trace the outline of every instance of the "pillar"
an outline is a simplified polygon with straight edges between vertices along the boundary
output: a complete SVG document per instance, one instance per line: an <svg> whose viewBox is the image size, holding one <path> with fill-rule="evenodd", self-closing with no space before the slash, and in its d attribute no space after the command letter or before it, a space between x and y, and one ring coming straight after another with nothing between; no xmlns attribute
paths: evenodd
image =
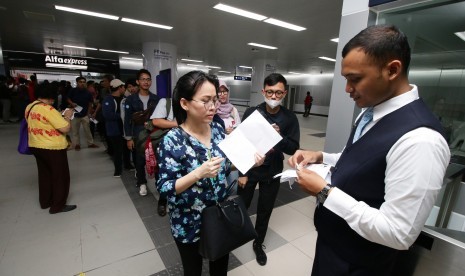
<svg viewBox="0 0 465 276"><path fill-rule="evenodd" d="M264 80L268 75L277 71L277 62L273 60L262 59L258 59L253 61L252 82L251 86L250 99L250 106L255 106L263 102L264 100L263 96L261 92L263 88L263 84Z"/></svg>
<svg viewBox="0 0 465 276"><path fill-rule="evenodd" d="M339 36L339 41L337 49L336 62L332 87L325 143L324 152L340 152L345 145L350 134L355 117L360 111L353 100L348 95L345 91L346 82L344 77L341 76L341 72L342 50L346 43L353 37L368 26L369 12L368 4L369 0L344 0L340 25Z"/></svg>
<svg viewBox="0 0 465 276"><path fill-rule="evenodd" d="M143 66L152 74L152 83L151 92L156 94L163 98L170 97L174 88L178 78L177 71L177 47L171 44L158 42L147 42L143 44Z"/></svg>

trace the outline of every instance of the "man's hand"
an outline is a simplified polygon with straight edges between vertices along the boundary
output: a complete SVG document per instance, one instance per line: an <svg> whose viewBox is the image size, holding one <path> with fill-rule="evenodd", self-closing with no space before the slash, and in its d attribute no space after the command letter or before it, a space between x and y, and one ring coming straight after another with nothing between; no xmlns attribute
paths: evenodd
<svg viewBox="0 0 465 276"><path fill-rule="evenodd" d="M239 187L244 188L248 180L248 177L246 176L241 176L243 177L239 177L237 182Z"/></svg>
<svg viewBox="0 0 465 276"><path fill-rule="evenodd" d="M296 180L302 189L306 190L305 191L313 196L316 196L327 184L327 182L316 173L310 170L303 168L302 169L297 171L297 178Z"/></svg>
<svg viewBox="0 0 465 276"><path fill-rule="evenodd" d="M305 167L309 164L318 163L322 163L323 159L323 155L322 152L309 151L301 150L297 150L293 156L289 157L288 162L288 163L292 168L296 168L297 166L301 167Z"/></svg>
<svg viewBox="0 0 465 276"><path fill-rule="evenodd" d="M134 141L132 140L127 140L127 146L129 150L133 150L134 148Z"/></svg>

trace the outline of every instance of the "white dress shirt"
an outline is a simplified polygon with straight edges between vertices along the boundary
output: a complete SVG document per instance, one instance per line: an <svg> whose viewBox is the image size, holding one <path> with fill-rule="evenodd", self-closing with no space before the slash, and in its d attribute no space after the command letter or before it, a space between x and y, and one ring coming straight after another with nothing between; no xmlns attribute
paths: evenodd
<svg viewBox="0 0 465 276"><path fill-rule="evenodd" d="M371 207L364 202L356 200L338 188L333 189L325 202L324 206L345 220L352 229L367 240L396 249L405 250L411 246L420 233L428 217L443 183L443 178L450 159L450 153L448 145L444 138L437 132L428 128L422 127L411 131L402 136L392 147L386 156L385 189L385 201L381 206L379 210ZM416 85L411 85L412 89L408 92L391 99L374 107L373 121L366 126L362 135L370 129L382 118L386 115L419 98ZM332 154L323 153L323 162L334 166L342 153Z"/></svg>

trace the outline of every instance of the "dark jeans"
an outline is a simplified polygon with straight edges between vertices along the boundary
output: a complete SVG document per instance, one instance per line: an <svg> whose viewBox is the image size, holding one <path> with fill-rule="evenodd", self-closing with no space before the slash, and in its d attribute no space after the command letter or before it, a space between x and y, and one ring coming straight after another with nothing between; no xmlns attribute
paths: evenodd
<svg viewBox="0 0 465 276"><path fill-rule="evenodd" d="M311 105L306 105L305 108L304 116L309 116L311 108L312 105L310 104Z"/></svg>
<svg viewBox="0 0 465 276"><path fill-rule="evenodd" d="M136 167L137 185L138 188L141 184L147 184L147 179L145 176L145 155L143 155L135 149L133 151L136 158L134 162Z"/></svg>
<svg viewBox="0 0 465 276"><path fill-rule="evenodd" d="M112 145L111 146L113 149L113 153L112 157L114 165L115 170L115 174L121 174L122 172L123 158L123 147L126 147L126 140L121 136L108 136L108 143Z"/></svg>
<svg viewBox="0 0 465 276"><path fill-rule="evenodd" d="M66 203L69 192L70 184L70 175L67 154L67 149L59 150L54 150L35 148L30 148L36 160L38 170L39 186L39 201L42 209L50 208L50 212L53 213L60 212Z"/></svg>
<svg viewBox="0 0 465 276"><path fill-rule="evenodd" d="M184 276L202 276L202 256L198 252L199 246L199 242L191 243L182 243L176 240L176 244L180 254L182 262L184 272ZM210 276L226 276L228 267L229 258L229 254L228 254L215 261L210 261L209 264Z"/></svg>
<svg viewBox="0 0 465 276"><path fill-rule="evenodd" d="M129 150L126 144L127 143L125 139L124 141L123 152L123 163L125 168L128 168L132 166L131 162L131 158L135 163L135 155L134 151Z"/></svg>
<svg viewBox="0 0 465 276"><path fill-rule="evenodd" d="M249 208L254 194L255 188L259 182L259 194L257 208L257 217L255 226L258 236L255 240L255 243L262 244L265 238L267 232L268 226L269 221L273 210L275 201L279 190L280 184L280 180L279 178L268 180L261 179L261 180L249 177L249 178L244 188L238 187L237 192L243 199L245 203L247 208Z"/></svg>

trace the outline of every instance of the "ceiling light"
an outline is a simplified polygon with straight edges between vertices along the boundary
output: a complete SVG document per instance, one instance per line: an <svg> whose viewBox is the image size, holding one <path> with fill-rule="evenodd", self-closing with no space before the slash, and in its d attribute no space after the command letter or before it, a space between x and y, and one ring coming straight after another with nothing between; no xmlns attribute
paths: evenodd
<svg viewBox="0 0 465 276"><path fill-rule="evenodd" d="M103 49L99 49L99 51L109 52L116 53L125 54L129 54L129 52L119 51L113 50Z"/></svg>
<svg viewBox="0 0 465 276"><path fill-rule="evenodd" d="M166 29L171 30L173 27L170 26L153 23L143 21L132 19L126 18L122 18L121 21L131 23L148 26L158 28Z"/></svg>
<svg viewBox="0 0 465 276"><path fill-rule="evenodd" d="M218 73L232 73L229 71L225 71L219 70Z"/></svg>
<svg viewBox="0 0 465 276"><path fill-rule="evenodd" d="M465 41L465 31L461 32L457 32L454 34L460 38Z"/></svg>
<svg viewBox="0 0 465 276"><path fill-rule="evenodd" d="M237 67L249 69L253 69L253 67L240 65L240 66Z"/></svg>
<svg viewBox="0 0 465 276"><path fill-rule="evenodd" d="M65 11L70 12L87 15L92 16L109 19L114 20L118 20L119 18L120 17L101 13L100 13L83 10L77 9L61 6L55 5L55 9Z"/></svg>
<svg viewBox="0 0 465 276"><path fill-rule="evenodd" d="M336 59L331 58L323 56L320 56L322 57L318 57L321 59L331 61L336 62Z"/></svg>
<svg viewBox="0 0 465 276"><path fill-rule="evenodd" d="M80 46L68 45L63 45L63 47L72 48L82 49L89 50L98 50L97 48L93 48Z"/></svg>
<svg viewBox="0 0 465 276"><path fill-rule="evenodd" d="M337 43L339 42L339 38L335 38L333 39L330 40Z"/></svg>
<svg viewBox="0 0 465 276"><path fill-rule="evenodd" d="M221 69L221 67L215 66L205 65L205 67L210 68L217 69Z"/></svg>
<svg viewBox="0 0 465 276"><path fill-rule="evenodd" d="M248 43L248 45L259 47L270 49L278 49L277 47L265 45L251 42L252 43Z"/></svg>
<svg viewBox="0 0 465 276"><path fill-rule="evenodd" d="M269 19L264 20L264 22L282 27L297 31L301 31L306 30L306 28L289 23L279 20L271 18L267 18Z"/></svg>
<svg viewBox="0 0 465 276"><path fill-rule="evenodd" d="M184 59L180 59L184 61L195 62L199 62L200 63L204 61L190 59L186 59L182 58Z"/></svg>
<svg viewBox="0 0 465 276"><path fill-rule="evenodd" d="M122 57L122 59L129 60L133 60L140 61L144 60L142 58L138 58L126 57Z"/></svg>
<svg viewBox="0 0 465 276"><path fill-rule="evenodd" d="M262 15L251 12L244 10L232 7L227 5L222 4L218 4L213 7L213 8L227 12L242 16L253 19L261 21L267 18L267 17Z"/></svg>
<svg viewBox="0 0 465 276"><path fill-rule="evenodd" d="M75 69L87 70L88 67L84 65L79 65L65 64L49 63L45 63L46 67L58 68Z"/></svg>
<svg viewBox="0 0 465 276"><path fill-rule="evenodd" d="M287 73L291 74L300 75L301 73L294 72L291 71Z"/></svg>

